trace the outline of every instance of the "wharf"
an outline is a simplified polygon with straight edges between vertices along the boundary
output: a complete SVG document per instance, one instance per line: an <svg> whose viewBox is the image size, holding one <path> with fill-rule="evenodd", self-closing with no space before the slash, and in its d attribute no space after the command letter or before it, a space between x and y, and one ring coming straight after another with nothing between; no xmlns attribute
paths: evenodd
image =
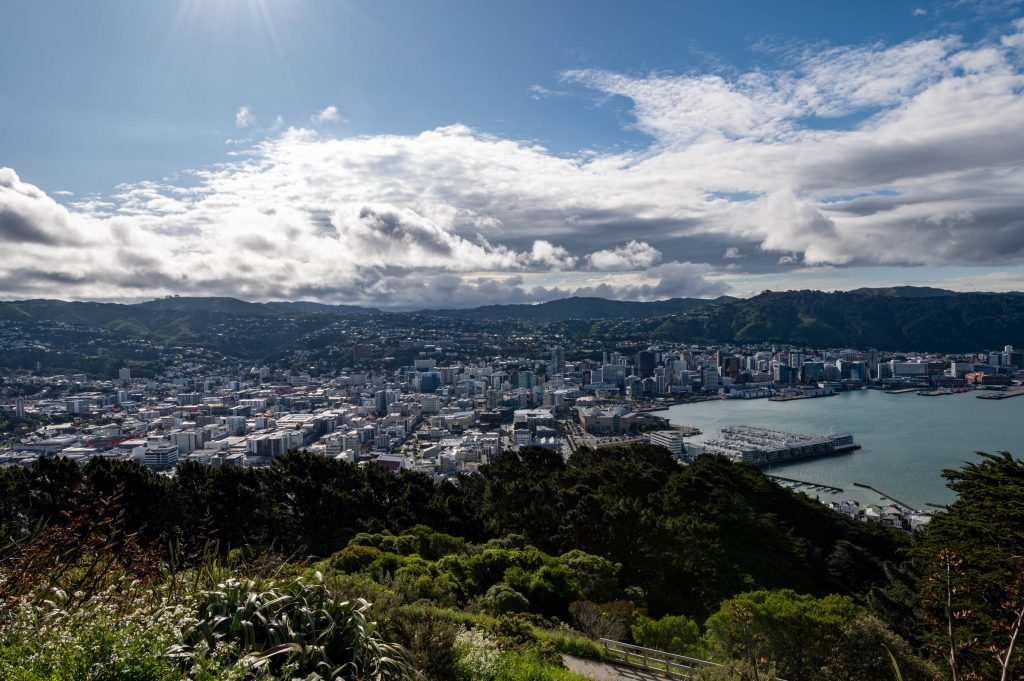
<svg viewBox="0 0 1024 681"><path fill-rule="evenodd" d="M982 399L999 400L1024 395L1024 387L1015 389L997 392L988 392L976 396L977 398Z"/></svg>
<svg viewBox="0 0 1024 681"><path fill-rule="evenodd" d="M929 397L950 395L954 392L946 390L923 390L917 392L917 396L929 396Z"/></svg>
<svg viewBox="0 0 1024 681"><path fill-rule="evenodd" d="M919 391L919 388L901 388L897 389L884 390L885 394L891 394L893 395L910 393Z"/></svg>
<svg viewBox="0 0 1024 681"><path fill-rule="evenodd" d="M769 401L776 402L784 402L796 400L811 399L836 396L839 393L833 392L817 394L790 394L773 396L768 398Z"/></svg>
<svg viewBox="0 0 1024 681"><path fill-rule="evenodd" d="M786 482L794 484L794 488L798 487L807 486L814 490L826 491L831 494L839 494L844 492L843 488L838 487L821 483L817 483L800 480L766 473L765 475L773 480Z"/></svg>
<svg viewBox="0 0 1024 681"><path fill-rule="evenodd" d="M854 482L854 486L871 490L876 493L881 497L888 499L897 505L902 507L906 510L916 513L916 509L912 506L870 485L862 483Z"/></svg>

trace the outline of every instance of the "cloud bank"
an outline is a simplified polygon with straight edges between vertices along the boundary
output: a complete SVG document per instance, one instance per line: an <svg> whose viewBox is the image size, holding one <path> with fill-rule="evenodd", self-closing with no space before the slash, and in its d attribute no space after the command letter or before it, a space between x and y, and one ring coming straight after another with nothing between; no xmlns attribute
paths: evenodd
<svg viewBox="0 0 1024 681"><path fill-rule="evenodd" d="M541 300L572 294L648 299L680 295L714 296L726 292L737 273L787 272L799 267L895 265L1018 266L1024 261L1024 23L1018 21L1001 37L969 46L953 36L887 44L788 50L776 70L732 74L628 74L576 69L560 75L567 93L597 99L628 98L635 128L650 136L646 149L562 157L535 143L492 136L459 124L417 134L330 138L304 128L288 128L233 154L229 163L195 172L188 186L152 181L117 187L109 196L67 197L60 203L7 168L0 169L0 241L10 248L0 267L0 289L6 297L136 299L171 293L238 296L249 299L315 298L325 301L409 308ZM337 108L330 105L312 117L315 124L341 121ZM242 106L234 120L241 129L256 125L251 109Z"/></svg>

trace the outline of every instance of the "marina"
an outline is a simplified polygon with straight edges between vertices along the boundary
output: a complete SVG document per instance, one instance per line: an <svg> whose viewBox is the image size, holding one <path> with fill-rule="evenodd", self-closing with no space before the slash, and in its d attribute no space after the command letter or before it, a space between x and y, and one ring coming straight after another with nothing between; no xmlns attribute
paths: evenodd
<svg viewBox="0 0 1024 681"><path fill-rule="evenodd" d="M891 395L882 390L847 391L829 400L796 400L784 406L764 400L729 400L672 406L667 415L674 425L686 424L700 428L705 434L687 439L687 446L704 446L707 440L720 439L719 429L737 424L801 433L854 433L857 444L862 445L855 455L819 456L772 465L770 472L814 483L844 488L844 496L864 504L878 503L879 495L853 485L854 480L878 486L917 508L925 508L925 503L950 504L955 497L942 476L943 469L955 469L978 460L975 451L1007 451L1022 456L1019 423L1024 414L1024 399L974 399L979 395L1001 395L1003 391L975 391L950 395L939 399L920 399L906 396L919 390L911 388L907 394Z"/></svg>

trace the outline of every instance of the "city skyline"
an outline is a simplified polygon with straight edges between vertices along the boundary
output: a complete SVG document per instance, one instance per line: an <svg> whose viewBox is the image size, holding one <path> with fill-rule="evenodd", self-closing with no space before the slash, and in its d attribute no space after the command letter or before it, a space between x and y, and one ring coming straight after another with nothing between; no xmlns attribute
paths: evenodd
<svg viewBox="0 0 1024 681"><path fill-rule="evenodd" d="M0 266L0 297L136 301L167 295L225 295L250 300L300 299L406 309L543 301L576 294L642 300L676 297L748 296L766 289L838 289L909 284L964 290L1024 290L1024 166L1024 20L1016 3L875 3L837 10L800 2L769 10L752 3L626 6L578 4L479 7L469 4L184 1L86 6L44 2L10 8L0 49L0 237L9 252Z"/></svg>

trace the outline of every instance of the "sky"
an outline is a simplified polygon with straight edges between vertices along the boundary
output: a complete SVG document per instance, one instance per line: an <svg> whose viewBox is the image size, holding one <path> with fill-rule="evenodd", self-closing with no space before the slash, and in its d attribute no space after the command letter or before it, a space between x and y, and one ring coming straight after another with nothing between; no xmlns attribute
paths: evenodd
<svg viewBox="0 0 1024 681"><path fill-rule="evenodd" d="M167 295L227 295L249 300L305 300L409 309L543 301L577 294L636 300L753 295L767 289L847 290L864 286L927 285L960 290L1024 290L1024 3L1007 0L814 2L650 1L184 0L57 2L6 3L0 38L0 297L131 302Z"/></svg>

